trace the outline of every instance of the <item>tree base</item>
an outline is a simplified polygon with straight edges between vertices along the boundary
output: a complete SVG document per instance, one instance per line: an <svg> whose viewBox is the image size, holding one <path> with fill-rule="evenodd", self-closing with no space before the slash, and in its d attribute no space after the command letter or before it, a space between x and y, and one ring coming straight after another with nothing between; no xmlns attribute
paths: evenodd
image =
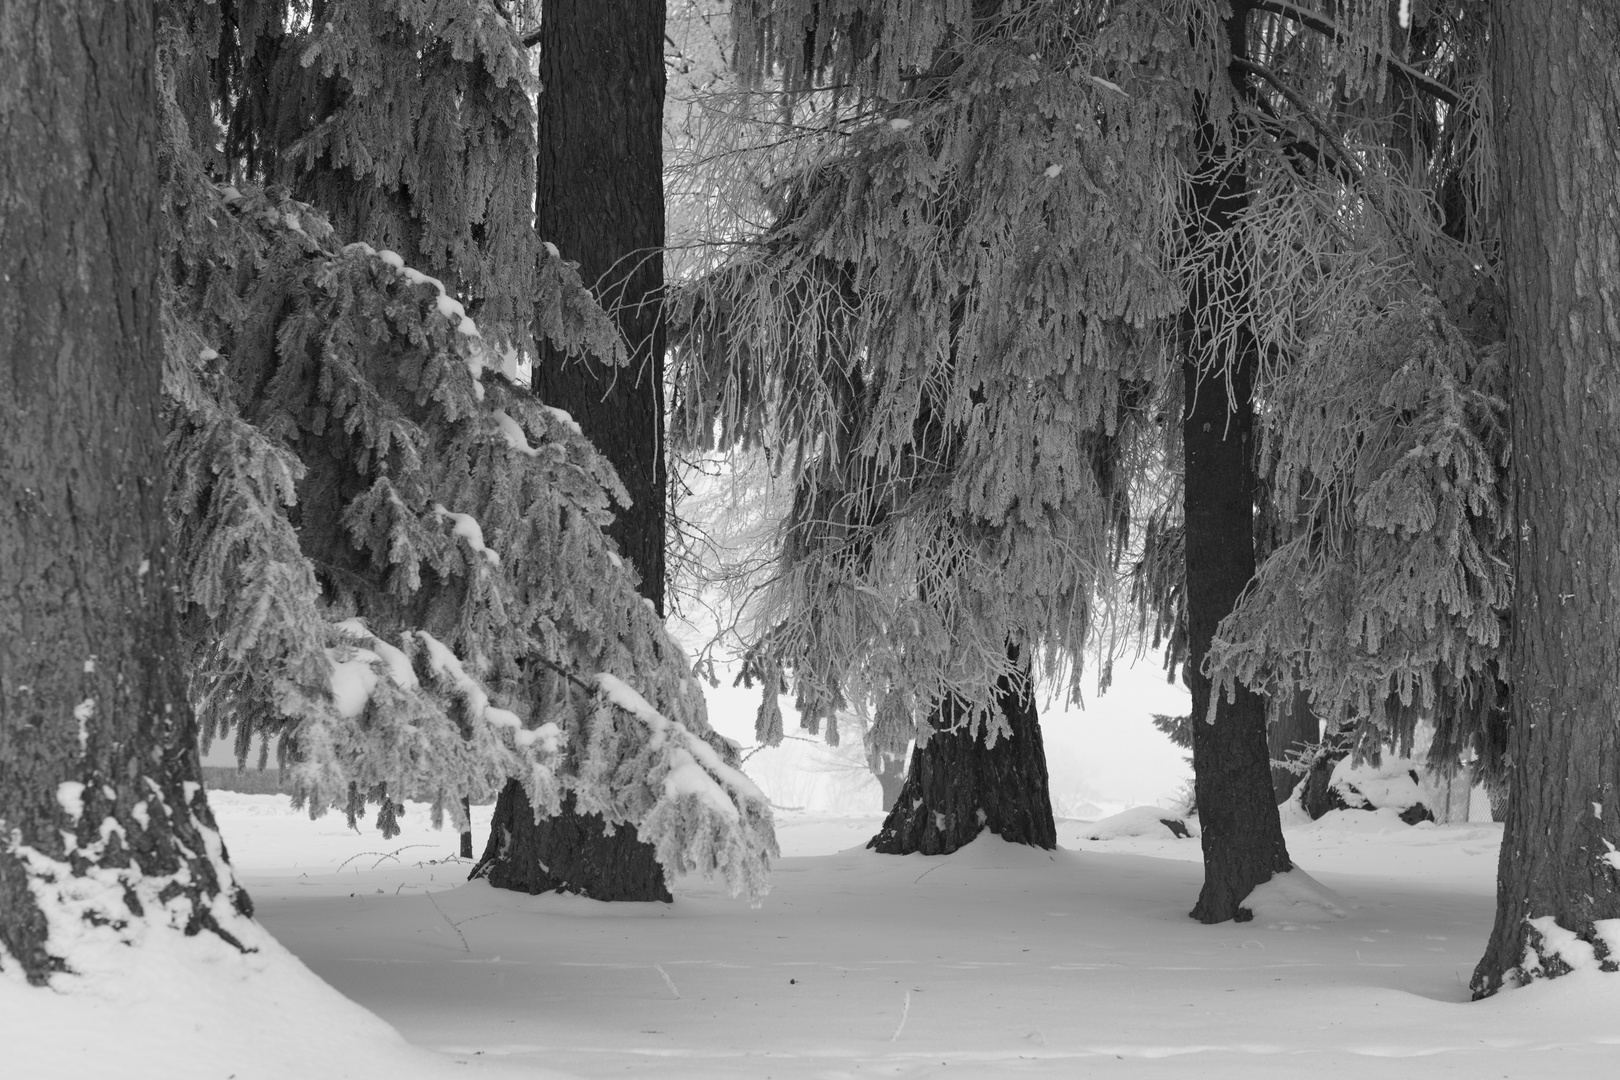
<svg viewBox="0 0 1620 1080"><path fill-rule="evenodd" d="M529 893L566 892L604 901L673 901L653 847L639 839L633 826L621 824L609 835L603 817L577 812L572 794L565 795L559 815L536 822L531 805L521 785L510 780L498 798L484 855L469 875L469 879L485 878L495 887Z"/></svg>
<svg viewBox="0 0 1620 1080"><path fill-rule="evenodd" d="M1222 702L1215 725L1197 719L1200 701L1194 693L1194 751L1196 796L1199 810L1205 879L1191 917L1205 924L1252 920L1253 912L1242 904L1254 888L1292 869L1270 780L1263 702L1247 688L1238 686L1233 703Z"/></svg>
<svg viewBox="0 0 1620 1080"><path fill-rule="evenodd" d="M884 854L948 854L969 843L987 828L1007 841L1053 850L1057 845L1046 762L1036 708L1030 694L1027 671L1016 689L1007 677L998 682L996 703L1012 728L1012 737L1000 739L994 747L987 746L981 733L954 729L965 711L954 699L937 708L930 721L936 729L929 741L913 750L908 776L878 835L866 846Z"/></svg>

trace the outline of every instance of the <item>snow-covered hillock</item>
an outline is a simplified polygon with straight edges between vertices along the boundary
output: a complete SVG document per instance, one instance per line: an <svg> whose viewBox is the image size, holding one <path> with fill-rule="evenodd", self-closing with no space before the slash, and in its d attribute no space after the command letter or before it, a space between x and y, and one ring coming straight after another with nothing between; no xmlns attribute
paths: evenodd
<svg viewBox="0 0 1620 1080"><path fill-rule="evenodd" d="M1175 836L1184 838L1198 835L1196 818L1188 819L1179 812L1158 806L1138 806L1091 823L1083 828L1081 834L1084 838L1094 840L1112 840L1133 837L1154 837Z"/></svg>
<svg viewBox="0 0 1620 1080"><path fill-rule="evenodd" d="M1301 809L1308 818L1316 819L1334 810L1391 811L1408 825L1448 818L1453 796L1449 784L1415 759L1386 755L1377 763L1356 760L1352 754L1333 760L1318 761L1301 781L1290 800L1290 805Z"/></svg>

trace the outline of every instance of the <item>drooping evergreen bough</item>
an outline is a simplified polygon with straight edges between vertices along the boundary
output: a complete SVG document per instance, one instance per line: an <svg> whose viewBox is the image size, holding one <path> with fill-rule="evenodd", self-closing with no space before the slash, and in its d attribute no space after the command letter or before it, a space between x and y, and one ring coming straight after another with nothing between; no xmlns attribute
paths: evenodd
<svg viewBox="0 0 1620 1080"><path fill-rule="evenodd" d="M603 531L623 487L569 417L501 375L527 327L502 322L501 277L477 278L454 248L415 241L418 251L457 260L449 281L421 272L394 250L341 241L320 210L277 189L207 180L210 153L232 168L231 141L190 98L204 57L191 24L177 16L166 23L166 195L172 246L167 308L170 506L194 699L207 733L233 736L244 759L255 737L273 745L312 814L343 806L353 819L372 798L386 834L405 798L422 798L466 829L462 799L486 800L515 778L536 813L555 812L565 791L585 810L639 832L669 871L720 873L733 890L760 895L774 842L766 800L734 767L734 749L707 726L700 686ZM513 131L530 138L527 70L515 32L489 4L356 5L397 19L376 36L434 34L427 56L494 73L517 117ZM523 312L556 348L622 360L625 350L611 323L554 248L533 242ZM305 56L345 57L326 131L350 108L365 114L361 29L347 38L305 43ZM330 145L327 163L362 180L375 160ZM395 195L426 217L430 190L401 173ZM475 175L478 150L456 160ZM469 310L493 312L488 332ZM483 253L498 241L476 229ZM446 189L467 196L466 175ZM491 50L515 57L495 65Z"/></svg>
<svg viewBox="0 0 1620 1080"><path fill-rule="evenodd" d="M1212 646L1209 666L1228 693L1234 678L1265 694L1276 723L1303 693L1335 742L1348 735L1363 754L1392 743L1407 753L1419 722L1432 726L1430 761L1444 772L1471 758L1487 776L1501 766L1502 647L1511 585L1504 506L1508 465L1499 291L1489 208L1494 182L1482 111L1483 9L1420 11L1404 29L1373 12L1346 11L1337 24L1296 5L1254 3L1250 15L1249 54L1240 66L1250 81L1255 136L1242 148L1253 192L1241 226L1252 249L1250 318L1262 345L1255 390L1264 547L1257 575Z"/></svg>
<svg viewBox="0 0 1620 1080"><path fill-rule="evenodd" d="M177 46L170 54L178 104L193 126L203 163L216 178L286 186L300 200L321 208L340 236L398 252L407 264L435 273L498 341L522 337L536 303L555 294L539 281L541 239L532 227L536 156L531 62L517 31L538 19L536 0L360 0L165 0Z"/></svg>
<svg viewBox="0 0 1620 1080"><path fill-rule="evenodd" d="M1322 718L1327 740L1375 755L1388 742L1408 750L1418 722L1432 724L1431 761L1444 771L1473 756L1488 770L1500 766L1502 684L1499 677L1509 584L1501 507L1507 461L1497 344L1500 330L1488 204L1493 183L1479 100L1483 37L1480 8L1430 9L1399 30L1376 8L1346 8L1330 18L1301 5L1259 2L1233 5L1231 66L1240 91L1227 169L1240 170L1248 191L1227 232L1238 238L1235 258L1217 241L1190 244L1184 263L1228 291L1236 303L1189 305L1194 334L1253 343L1247 407L1252 410L1262 562L1233 613L1223 621L1198 672L1212 674L1221 692L1206 708L1212 719L1220 697L1244 699L1244 685L1265 695L1273 721ZM1162 578L1142 591L1177 605L1182 595ZM1161 609L1154 620L1160 629L1175 628L1179 618ZM1229 388L1235 416L1244 404L1235 380ZM1181 538L1179 522L1159 534Z"/></svg>
<svg viewBox="0 0 1620 1080"><path fill-rule="evenodd" d="M1189 44L1185 21L1155 5L1131 5L1103 24L1057 5L942 5L935 19L908 19L906 4L751 5L737 14L739 64L753 78L779 77L790 92L813 84L851 86L817 160L800 153L772 189L772 225L688 294L682 320L689 378L683 385L687 429L701 438L762 442L796 473L801 494L786 526L773 629L754 656L767 693L759 737L781 737L775 692L792 679L802 720L816 727L848 700L872 711L885 742L919 741L906 791L884 829L895 850L948 850L985 828L1050 844L1050 812L1040 755L1017 751L1031 766L1012 786L1030 787L1014 818L987 820L1007 799L983 799L965 816L932 777L1009 776L987 758L973 769L928 764L936 731L960 731L980 755L994 755L1001 739L1033 723L1031 660L1057 673L1082 651L1098 582L1107 574L1128 515L1123 480L1146 432L1170 342L1162 327L1182 305L1178 284L1157 238L1173 229L1194 103L1187 83L1213 77L1209 57Z"/></svg>

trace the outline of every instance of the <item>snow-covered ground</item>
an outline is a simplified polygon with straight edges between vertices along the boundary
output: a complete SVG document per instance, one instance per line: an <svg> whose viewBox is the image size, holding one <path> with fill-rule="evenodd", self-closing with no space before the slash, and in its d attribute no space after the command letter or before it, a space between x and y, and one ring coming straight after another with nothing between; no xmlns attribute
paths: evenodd
<svg viewBox="0 0 1620 1080"><path fill-rule="evenodd" d="M1490 925L1498 825L1404 826L1389 812L1344 812L1288 825L1290 852L1315 881L1275 890L1254 922L1204 928L1186 917L1200 882L1197 841L1150 835L1094 842L1087 822L1064 820L1057 853L1034 851L987 837L948 858L884 857L862 850L879 817L782 812L774 889L757 910L700 881L679 882L674 905L605 905L572 897L518 895L467 882L450 835L427 829L425 807L411 806L397 840L350 833L336 815L311 823L277 796L214 793L215 812L265 928L325 982L423 1048L413 1052L382 1025L285 962L252 979L222 955L203 965L161 960L148 995L107 1000L68 998L0 983L0 1074L9 1077L227 1077L630 1076L711 1078L972 1077L1515 1077L1606 1078L1620 1075L1620 978L1584 972L1470 1005L1465 985Z"/></svg>
<svg viewBox="0 0 1620 1080"><path fill-rule="evenodd" d="M0 976L0 1080L181 1080L552 1076L836 1080L849 1077L1420 1078L1611 1080L1620 1075L1620 977L1585 972L1469 1004L1466 983L1490 929L1499 825L1402 825L1391 810L1286 820L1289 849L1304 872L1268 886L1252 923L1204 927L1186 917L1202 881L1197 839L1175 840L1148 809L1096 824L1087 820L1133 805L1172 803L1187 774L1182 754L1146 723L1146 712L1184 710L1185 695L1150 669L1126 673L1127 694L1091 702L1085 713L1042 712L1062 850L1045 853L986 838L947 858L877 856L862 847L879 826L878 793L851 738L840 749L797 740L750 756L746 767L777 805L781 853L765 903L755 909L701 880L679 881L674 905L606 905L565 896L527 897L468 882L452 834L430 830L425 806L409 807L398 839L347 830L339 814L311 822L276 795L210 795L232 858L267 932L247 963L208 940L111 953L72 996L26 989ZM746 742L754 703L744 690L713 693L710 707L722 732ZM481 851L490 809L473 810Z"/></svg>

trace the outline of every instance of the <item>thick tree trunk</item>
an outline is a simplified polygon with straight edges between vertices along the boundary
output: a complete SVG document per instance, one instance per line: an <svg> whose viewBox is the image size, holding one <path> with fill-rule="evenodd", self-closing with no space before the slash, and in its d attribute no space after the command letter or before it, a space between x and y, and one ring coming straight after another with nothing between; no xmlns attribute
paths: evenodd
<svg viewBox="0 0 1620 1080"><path fill-rule="evenodd" d="M981 734L956 727L967 720L961 704L952 698L941 703L930 720L936 730L925 744L912 751L909 773L878 835L867 846L885 854L948 854L970 842L987 829L1006 840L1047 849L1056 848L1056 830L1051 808L1047 764L1027 669L1017 682L1004 676L998 684L996 700L1013 733L989 747Z"/></svg>
<svg viewBox="0 0 1620 1080"><path fill-rule="evenodd" d="M663 612L666 481L663 447L663 395L664 344L662 249L665 237L662 165L664 3L660 0L544 0L540 47L539 148L537 227L542 238L555 244L566 259L579 261L581 276L616 320L631 351L630 364L621 370L589 358L572 360L542 347L533 387L545 402L569 411L598 449L609 458L633 501L608 531L642 578L642 592Z"/></svg>
<svg viewBox="0 0 1620 1080"><path fill-rule="evenodd" d="M571 360L542 346L533 386L544 402L566 410L613 465L632 500L608 531L640 576L642 594L664 612L665 475L663 417L664 325L662 315L664 216L662 161L664 3L660 0L544 0L541 25L537 229L565 258L579 262L581 275L613 314L632 353L628 367L615 369L592 358ZM514 812L493 829L485 860L495 851L491 882L534 892L553 888L607 900L670 900L654 850L626 826L607 836L601 817L577 815L568 799L560 816L535 824L531 814ZM514 781L504 791L497 808L528 804ZM503 827L511 832L510 844L496 844Z"/></svg>
<svg viewBox="0 0 1620 1080"><path fill-rule="evenodd" d="M72 967L66 946L84 932L137 941L139 923L169 925L189 935L207 929L235 942L219 916L251 912L246 895L235 886L201 786L196 733L180 670L163 513L159 229L154 25L152 5L94 0L9 0L0 7L0 714L0 838L0 914L0 964L14 964L36 985Z"/></svg>
<svg viewBox="0 0 1620 1080"><path fill-rule="evenodd" d="M1192 186L1193 227L1201 241L1222 244L1226 273L1216 270L1197 282L1190 300L1193 328L1184 367L1184 513L1189 652L1187 671L1191 693L1194 771L1206 880L1191 915L1206 924L1252 917L1240 903L1254 887L1291 868L1274 799L1264 701L1239 683L1234 701L1218 700L1211 723L1211 682L1201 669L1220 620L1229 614L1255 571L1254 510L1253 382L1259 346L1240 317L1248 277L1241 268L1247 256L1235 226L1236 215L1248 199L1247 182L1239 164L1227 161L1211 125L1206 125L1204 175ZM1243 56L1247 4L1236 3L1228 29L1234 56Z"/></svg>
<svg viewBox="0 0 1620 1080"><path fill-rule="evenodd" d="M1612 2L1502 0L1495 8L1493 60L1501 185L1518 540L1511 662L1510 798L1499 867L1496 923L1471 985L1479 997L1534 974L1561 975L1575 949L1548 941L1546 918L1593 946L1604 969L1620 970L1620 934L1603 935L1596 923L1620 918L1620 662L1620 323L1620 16Z"/></svg>
<svg viewBox="0 0 1620 1080"><path fill-rule="evenodd" d="M1268 735L1268 754L1273 762L1285 761L1287 752L1303 750L1307 745L1316 743L1320 738L1320 723L1310 708L1308 694L1296 690L1276 721L1270 725ZM1301 775L1281 766L1272 765L1271 772L1275 801L1280 805L1287 802L1301 781Z"/></svg>
<svg viewBox="0 0 1620 1080"><path fill-rule="evenodd" d="M1201 667L1220 620L1231 611L1255 569L1252 541L1253 472L1250 438L1253 419L1248 370L1234 370L1230 412L1225 385L1217 372L1200 383L1196 361L1186 364L1187 413L1184 428L1186 483L1185 508L1189 647L1188 680L1191 691L1194 773L1206 878L1192 916L1207 924L1250 917L1240 903L1255 886L1290 868L1272 781L1264 699L1238 683L1233 702L1218 698L1213 723L1208 721L1212 687Z"/></svg>
<svg viewBox="0 0 1620 1080"><path fill-rule="evenodd" d="M563 813L535 824L531 805L520 784L508 783L497 801L488 846L471 876L486 877L493 886L536 894L555 891L582 894L595 899L672 901L661 864L644 854L652 849L638 838L634 826L621 824L611 836L606 835L602 817L575 812L571 795L565 796Z"/></svg>

